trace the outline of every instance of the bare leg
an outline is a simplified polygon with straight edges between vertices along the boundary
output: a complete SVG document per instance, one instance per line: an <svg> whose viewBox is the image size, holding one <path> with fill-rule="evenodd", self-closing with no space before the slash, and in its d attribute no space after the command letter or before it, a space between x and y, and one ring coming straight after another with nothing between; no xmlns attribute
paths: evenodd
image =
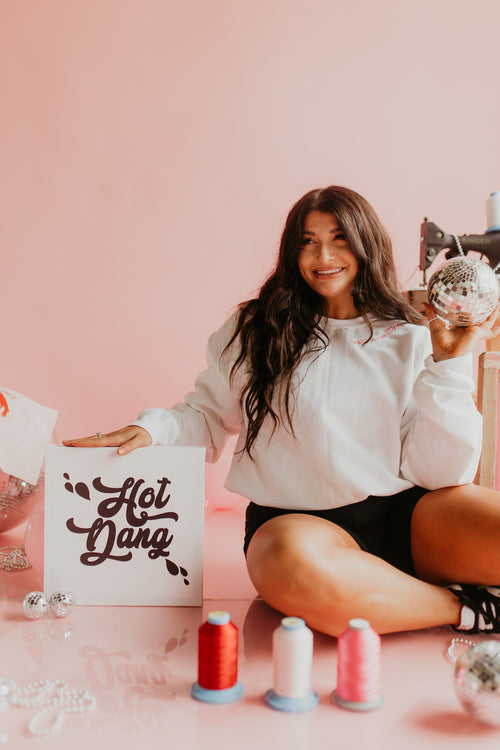
<svg viewBox="0 0 500 750"><path fill-rule="evenodd" d="M430 492L421 498L414 511L412 521L412 552L417 575L427 581L443 585L451 583L467 583L500 586L500 493L474 485L463 485Z"/></svg>
<svg viewBox="0 0 500 750"><path fill-rule="evenodd" d="M247 564L250 577L263 599L274 608L285 614L303 617L310 626L327 634L338 636L347 626L350 619L356 617L366 618L377 632L383 633L417 629L446 624L459 624L461 606L456 597L448 590L409 576L376 557L361 550L349 534L328 521L303 514L290 514L271 519L258 529L251 541L247 555Z"/></svg>

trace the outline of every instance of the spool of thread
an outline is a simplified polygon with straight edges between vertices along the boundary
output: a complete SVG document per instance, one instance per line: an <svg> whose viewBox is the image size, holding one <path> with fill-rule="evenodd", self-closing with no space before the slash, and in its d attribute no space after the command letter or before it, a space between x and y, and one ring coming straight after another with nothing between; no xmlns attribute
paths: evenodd
<svg viewBox="0 0 500 750"><path fill-rule="evenodd" d="M212 703L225 703L232 702L240 698L243 693L243 686L238 680L238 629L230 620L230 614L225 611L212 611L208 616L207 621L200 626L198 642L198 681L192 685L191 693L194 698L201 701Z"/></svg>
<svg viewBox="0 0 500 750"><path fill-rule="evenodd" d="M500 231L500 191L497 191L490 194L487 203L487 222L488 226L487 233L497 232Z"/></svg>
<svg viewBox="0 0 500 750"><path fill-rule="evenodd" d="M336 704L343 708L360 711L372 710L380 706L384 700L380 690L380 637L370 626L369 621L362 619L351 619L348 627L340 636L338 642L337 687L332 696Z"/></svg>
<svg viewBox="0 0 500 750"><path fill-rule="evenodd" d="M273 632L273 688L267 691L265 698L266 703L271 707L278 710L292 712L310 711L318 705L318 695L311 689L311 678L313 651L313 633L306 625L303 619L296 617L286 617L281 621L281 625Z"/></svg>

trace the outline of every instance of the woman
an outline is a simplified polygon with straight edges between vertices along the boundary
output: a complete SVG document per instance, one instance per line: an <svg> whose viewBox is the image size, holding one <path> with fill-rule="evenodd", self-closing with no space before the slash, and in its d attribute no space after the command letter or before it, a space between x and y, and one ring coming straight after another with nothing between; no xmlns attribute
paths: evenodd
<svg viewBox="0 0 500 750"><path fill-rule="evenodd" d="M255 299L245 302L208 343L208 369L197 378L195 392L170 410L146 409L135 423L110 434L64 442L76 446L117 446L121 455L148 444L206 445L208 461L216 461L229 434L240 434L226 486L248 498L245 550L249 575L264 600L283 613L303 617L312 628L337 636L352 617L366 618L379 633L449 624L469 632L500 630L500 597L492 587L500 581L500 506L498 493L472 485L481 449L481 418L473 404L472 351L479 340L495 335L498 307L483 325L448 330L427 305L428 329L398 290L390 240L371 206L360 195L344 187L330 187L309 192L292 207L283 232L276 267Z"/></svg>

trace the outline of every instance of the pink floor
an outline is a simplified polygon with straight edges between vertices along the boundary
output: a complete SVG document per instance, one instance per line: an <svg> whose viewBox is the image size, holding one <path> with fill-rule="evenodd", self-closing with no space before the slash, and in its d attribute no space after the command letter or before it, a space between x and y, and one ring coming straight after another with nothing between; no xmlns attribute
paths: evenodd
<svg viewBox="0 0 500 750"><path fill-rule="evenodd" d="M97 698L96 710L81 716L68 716L59 732L47 738L31 737L26 725L34 709L13 707L0 714L0 744L18 748L40 744L52 748L108 747L131 748L213 748L218 750L254 748L385 748L455 748L499 748L500 730L476 722L462 710L454 691L453 666L445 656L455 634L447 628L382 637L382 670L383 707L368 713L351 712L334 706L329 699L336 682L336 640L315 633L314 648L313 686L320 698L320 705L310 713L291 714L274 711L264 703L263 696L272 683L272 634L281 617L258 599L246 573L241 547L243 509L208 511L206 518L206 558L203 608L77 607L67 618L27 621L20 608L25 594L41 586L34 571L0 572L0 676L23 684L45 679L66 679L72 688L86 689ZM240 702L218 706L193 701L189 693L197 673L197 630L210 610L227 608L240 632L239 678L246 690ZM0 547L22 543L22 529L0 536Z"/></svg>

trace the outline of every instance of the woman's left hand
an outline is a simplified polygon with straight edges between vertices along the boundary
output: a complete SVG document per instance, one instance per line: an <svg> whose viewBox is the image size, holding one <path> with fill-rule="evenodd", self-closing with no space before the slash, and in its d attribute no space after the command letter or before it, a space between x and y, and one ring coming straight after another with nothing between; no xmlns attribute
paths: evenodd
<svg viewBox="0 0 500 750"><path fill-rule="evenodd" d="M462 356L471 352L481 340L492 338L500 333L500 303L498 303L492 313L482 324L464 327L452 326L448 328L437 316L432 307L428 303L423 303L426 318L429 322L429 327L433 349L433 356L436 361Z"/></svg>

